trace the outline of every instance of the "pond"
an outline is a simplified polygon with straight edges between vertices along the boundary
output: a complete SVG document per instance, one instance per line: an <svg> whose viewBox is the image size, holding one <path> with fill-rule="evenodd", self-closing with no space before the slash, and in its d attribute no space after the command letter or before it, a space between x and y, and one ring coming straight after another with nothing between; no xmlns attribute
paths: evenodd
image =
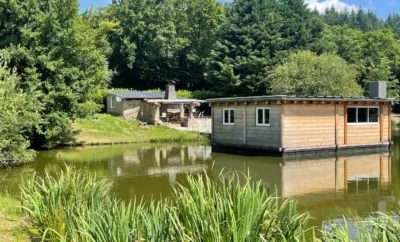
<svg viewBox="0 0 400 242"><path fill-rule="evenodd" d="M60 170L66 164L74 166L79 170L85 170L114 181L114 190L118 197L124 200L130 200L135 198L158 199L169 196L178 183L185 184L188 173L197 174L205 172L215 177L222 171L236 170L245 173L249 172L253 180L262 180L261 185L270 192L277 191L278 195L285 198L294 197L298 200L298 207L300 212L308 211L314 219L311 225L319 226L325 221L342 217L342 210L352 210L361 215L365 215L373 210L387 212L395 208L400 196L400 167L398 163L400 152L400 133L394 133L393 139L395 143L390 152L382 153L343 155L339 156L311 157L295 159L270 157L251 157L213 153L210 146L186 145L125 145L63 149L39 152L33 164L11 170L0 170L0 192L6 192L19 196L19 187L22 177L27 178L32 177L33 173L42 174L47 170L52 173Z"/></svg>

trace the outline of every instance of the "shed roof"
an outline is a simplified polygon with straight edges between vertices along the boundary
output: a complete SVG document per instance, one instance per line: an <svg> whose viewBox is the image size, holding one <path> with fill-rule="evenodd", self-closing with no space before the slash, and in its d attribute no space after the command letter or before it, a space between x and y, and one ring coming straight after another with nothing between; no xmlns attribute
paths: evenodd
<svg viewBox="0 0 400 242"><path fill-rule="evenodd" d="M378 98L356 97L329 96L300 96L278 95L271 95L269 96L259 96L237 97L223 98L207 99L206 101L210 103L232 102L257 101L297 101L295 100L302 101L354 101L377 102L394 102L396 99L388 98L384 99Z"/></svg>
<svg viewBox="0 0 400 242"><path fill-rule="evenodd" d="M138 91L117 91L111 90L113 91L109 91L109 95L110 94L120 97L124 99L164 99L165 95L165 92L158 92ZM182 99L181 97L177 97L177 99Z"/></svg>

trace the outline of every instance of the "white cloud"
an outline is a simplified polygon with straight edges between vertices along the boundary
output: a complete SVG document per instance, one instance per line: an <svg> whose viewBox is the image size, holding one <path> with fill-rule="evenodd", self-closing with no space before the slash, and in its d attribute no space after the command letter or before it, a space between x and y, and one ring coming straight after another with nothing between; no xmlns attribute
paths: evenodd
<svg viewBox="0 0 400 242"><path fill-rule="evenodd" d="M307 4L310 9L316 9L320 12L322 12L326 11L324 10L333 6L337 11L343 11L346 9L349 11L358 9L358 6L351 4L346 3L340 0L325 0L321 2L318 0L305 0L306 5Z"/></svg>

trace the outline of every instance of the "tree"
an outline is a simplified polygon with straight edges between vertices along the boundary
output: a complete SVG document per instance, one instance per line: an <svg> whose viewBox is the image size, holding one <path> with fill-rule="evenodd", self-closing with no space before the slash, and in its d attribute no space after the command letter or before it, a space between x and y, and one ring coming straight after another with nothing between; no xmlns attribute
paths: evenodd
<svg viewBox="0 0 400 242"><path fill-rule="evenodd" d="M398 14L389 14L388 17L385 22L385 27L388 28L392 29L392 31L394 34L396 39L400 39L400 15Z"/></svg>
<svg viewBox="0 0 400 242"><path fill-rule="evenodd" d="M40 123L40 114L41 106L37 98L37 93L31 89L21 92L20 79L16 74L15 70L11 71L6 65L4 61L0 58L0 168L12 166L27 162L33 159L34 154L34 150L28 150L30 143L29 139L32 131Z"/></svg>
<svg viewBox="0 0 400 242"><path fill-rule="evenodd" d="M14 4L6 6L12 9L7 9L8 12L15 12L24 22L16 25L12 22L4 25L18 28L13 30L18 38L18 42L2 43L5 48L1 51L11 66L15 66L21 77L21 87L36 86L41 94L39 98L44 107L41 113L43 121L40 125L40 129L35 132L33 139L36 146L49 148L57 145L70 129L70 121L78 117L84 117L92 114L100 109L102 101L110 74L105 57L96 40L97 32L91 28L90 24L84 16L80 15L78 1L54 0L31 1L27 3L23 0L11 0ZM28 12L32 15L25 16Z"/></svg>
<svg viewBox="0 0 400 242"><path fill-rule="evenodd" d="M354 65L358 73L357 81L364 89L364 95L368 96L368 82L373 81L386 81L388 90L389 97L397 98L399 91L397 86L400 75L400 42L396 40L391 30L386 29L364 32L353 29L347 26L342 27L338 26L333 26L325 29L324 34L314 49L317 53L329 53L336 54L346 60L349 64Z"/></svg>
<svg viewBox="0 0 400 242"><path fill-rule="evenodd" d="M215 0L125 0L118 4L114 4L112 8L114 19L120 22L120 29L110 39L114 50L110 60L110 66L118 73L113 79L113 85L117 87L126 87L138 89L147 89L158 88L173 81L178 87L187 88L204 88L204 77L205 59L209 56L211 48L215 42L216 35L223 17L223 6Z"/></svg>
<svg viewBox="0 0 400 242"><path fill-rule="evenodd" d="M206 68L206 60L210 57L210 53L217 39L217 34L224 18L224 10L222 4L214 0L176 0L181 7L182 18L177 23L179 30L179 35L182 36L188 40L188 44L180 53L178 75L178 87L194 90L198 90L208 87L204 77L204 73Z"/></svg>
<svg viewBox="0 0 400 242"><path fill-rule="evenodd" d="M309 51L304 51L296 53L292 53L288 58L286 62L276 68L271 74L271 89L273 94L286 95L317 96L335 96L358 97L362 96L362 88L356 83L357 71L344 60L338 56L330 54L323 54L319 56Z"/></svg>
<svg viewBox="0 0 400 242"><path fill-rule="evenodd" d="M369 10L366 13L363 8L359 7L357 11L353 10L351 11L345 10L340 12L333 7L327 8L324 12L320 14L321 19L327 24L331 26L343 26L347 25L354 29L360 30L364 32L382 29L384 25L384 21L381 19L374 13Z"/></svg>
<svg viewBox="0 0 400 242"><path fill-rule="evenodd" d="M218 91L231 95L252 95L269 93L268 73L281 59L289 54L292 50L309 48L319 37L323 27L316 16L309 10L302 0L287 0L278 2L273 0L237 0L226 5L226 21L222 26L216 46L208 63L207 78Z"/></svg>

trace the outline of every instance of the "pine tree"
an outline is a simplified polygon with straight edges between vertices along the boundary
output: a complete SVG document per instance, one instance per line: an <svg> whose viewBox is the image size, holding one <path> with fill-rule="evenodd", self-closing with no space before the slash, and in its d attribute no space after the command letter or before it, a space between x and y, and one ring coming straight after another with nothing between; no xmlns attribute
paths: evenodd
<svg viewBox="0 0 400 242"><path fill-rule="evenodd" d="M270 70L292 51L298 49L305 49L312 45L320 36L322 29L322 25L317 16L307 8L303 0L284 0L279 2L272 0L237 0L226 5L226 20L221 29L219 40L208 64L208 70L207 77L219 91L232 95L252 95L269 93L269 81L268 74Z"/></svg>

